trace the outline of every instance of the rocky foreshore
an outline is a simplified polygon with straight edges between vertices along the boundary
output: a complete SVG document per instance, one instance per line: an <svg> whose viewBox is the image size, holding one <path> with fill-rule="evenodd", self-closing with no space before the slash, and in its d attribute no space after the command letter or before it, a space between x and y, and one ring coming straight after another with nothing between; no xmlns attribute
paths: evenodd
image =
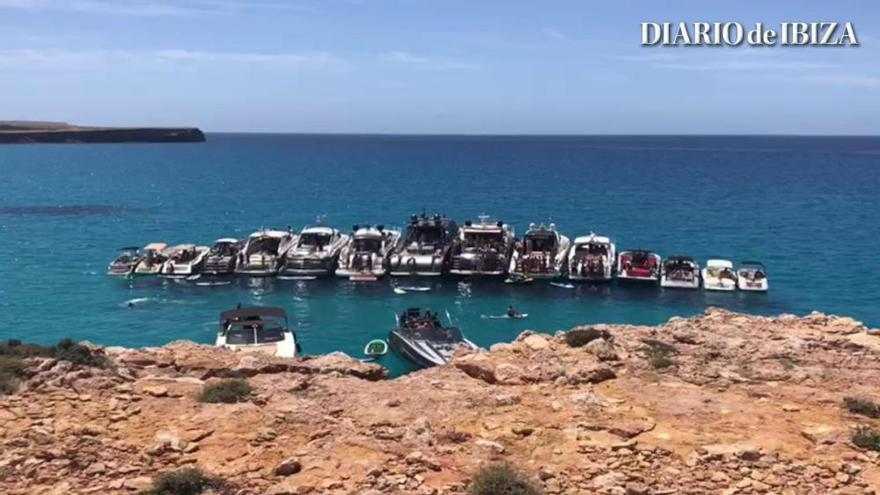
<svg viewBox="0 0 880 495"><path fill-rule="evenodd" d="M451 364L387 381L384 369L337 354L307 359L276 359L181 342L148 349L94 348L109 364L98 369L48 357L27 358L25 374L15 393L0 398L0 494L127 494L143 492L158 474L192 466L229 482L229 494L465 494L473 473L482 465L502 460L526 475L547 494L873 494L880 489L880 453L854 445L852 434L858 427L880 429L880 420L843 408L844 398L880 402L880 338L856 320L825 315L758 317L712 309L697 318L675 318L660 326L601 325L548 335L525 332L510 344L497 344L488 351L458 356ZM247 380L252 390L246 401L229 404L202 403L196 399L203 386L231 377Z"/></svg>

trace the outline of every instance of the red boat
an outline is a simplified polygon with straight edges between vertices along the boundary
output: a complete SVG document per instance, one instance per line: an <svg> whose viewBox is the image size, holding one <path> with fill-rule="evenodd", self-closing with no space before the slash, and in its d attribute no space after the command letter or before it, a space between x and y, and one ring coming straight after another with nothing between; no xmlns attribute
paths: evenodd
<svg viewBox="0 0 880 495"><path fill-rule="evenodd" d="M629 281L633 281L655 283L659 282L660 274L661 258L658 254L645 250L629 250L620 253L618 260L617 274L619 279Z"/></svg>

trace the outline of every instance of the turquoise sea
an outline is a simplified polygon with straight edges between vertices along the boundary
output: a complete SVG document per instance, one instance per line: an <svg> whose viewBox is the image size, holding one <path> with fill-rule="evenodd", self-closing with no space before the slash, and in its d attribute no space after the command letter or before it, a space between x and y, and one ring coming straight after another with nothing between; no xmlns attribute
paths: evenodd
<svg viewBox="0 0 880 495"><path fill-rule="evenodd" d="M395 312L409 306L427 306L450 315L470 338L482 346L511 339L526 328L549 332L591 322L661 323L673 315L693 315L712 305L755 314L807 313L813 310L849 315L880 327L880 138L744 137L450 137L209 134L204 144L46 145L0 147L0 337L48 343L65 336L109 345L146 346L183 338L212 344L220 311L242 304L279 305L288 311L306 354L340 350L358 357L366 341L387 335ZM530 222L553 222L570 237L594 231L612 236L619 248L644 247L665 255L684 254L697 258L760 259L768 265L771 291L767 294L689 292L609 286L564 291L542 283L524 287L477 281L465 292L454 281L434 280L432 293L395 295L387 282L243 280L235 286L208 288L161 280L119 280L104 275L117 247L155 242L208 244L218 237L244 237L262 226L302 228L320 215L326 223L348 231L354 222L402 226L408 215L425 210L464 220L485 213L515 225L521 235ZM510 303L531 316L525 321L485 320L481 315L502 313ZM408 368L390 355L382 361L397 374ZM138 298L147 299L132 309L124 302Z"/></svg>

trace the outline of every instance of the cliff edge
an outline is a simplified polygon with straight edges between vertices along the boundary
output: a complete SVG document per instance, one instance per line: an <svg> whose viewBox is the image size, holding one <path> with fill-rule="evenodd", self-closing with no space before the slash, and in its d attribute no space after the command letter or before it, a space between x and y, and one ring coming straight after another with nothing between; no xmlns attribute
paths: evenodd
<svg viewBox="0 0 880 495"><path fill-rule="evenodd" d="M65 123L42 122L0 121L0 144L30 144L47 143L62 144L85 143L134 143L138 142L151 143L203 142L207 139L199 128L184 128L136 127L126 128L77 126Z"/></svg>
<svg viewBox="0 0 880 495"><path fill-rule="evenodd" d="M845 399L880 401L880 337L855 320L816 313L808 316L755 317L713 309L696 318L674 318L661 326L599 325L548 335L525 332L512 343L495 345L488 351L458 356L451 364L386 381L384 369L339 355L287 360L239 353L183 342L147 349L94 348L110 362L106 368L89 368L50 358L28 358L26 374L15 393L0 398L0 492L10 494L139 493L159 474L193 465L228 482L238 494L464 494L474 472L483 463L505 461L529 477L547 494L874 494L880 487L880 452L853 444L853 432L880 428L880 420L843 405ZM216 405L195 400L204 386L231 377L246 379L253 389L245 402Z"/></svg>

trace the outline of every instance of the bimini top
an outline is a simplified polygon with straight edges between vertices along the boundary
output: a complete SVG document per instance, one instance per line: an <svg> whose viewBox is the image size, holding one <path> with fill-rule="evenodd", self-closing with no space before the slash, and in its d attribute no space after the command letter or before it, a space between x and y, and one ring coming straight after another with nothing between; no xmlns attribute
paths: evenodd
<svg viewBox="0 0 880 495"><path fill-rule="evenodd" d="M164 250L167 246L167 244L165 243L158 242L156 243L151 243L146 245L143 249L147 251L160 251Z"/></svg>
<svg viewBox="0 0 880 495"><path fill-rule="evenodd" d="M384 236L386 232L383 225L373 226L368 226L354 225L352 229L354 237L359 238L380 238Z"/></svg>
<svg viewBox="0 0 880 495"><path fill-rule="evenodd" d="M268 317L281 318L287 321L287 317L286 313L282 308L272 307L250 307L231 310L221 313L220 318L221 326L225 322L238 321L252 319L259 319L262 317Z"/></svg>
<svg viewBox="0 0 880 495"><path fill-rule="evenodd" d="M214 241L214 244L234 244L240 242L236 239L232 238L222 238Z"/></svg>
<svg viewBox="0 0 880 495"><path fill-rule="evenodd" d="M709 267L732 268L733 268L732 262L728 260L715 259L707 260L706 266Z"/></svg>
<svg viewBox="0 0 880 495"><path fill-rule="evenodd" d="M609 245L611 241L608 237L602 236L598 236L592 232L590 235L586 236L577 237L575 240L575 244L585 244L592 243Z"/></svg>

